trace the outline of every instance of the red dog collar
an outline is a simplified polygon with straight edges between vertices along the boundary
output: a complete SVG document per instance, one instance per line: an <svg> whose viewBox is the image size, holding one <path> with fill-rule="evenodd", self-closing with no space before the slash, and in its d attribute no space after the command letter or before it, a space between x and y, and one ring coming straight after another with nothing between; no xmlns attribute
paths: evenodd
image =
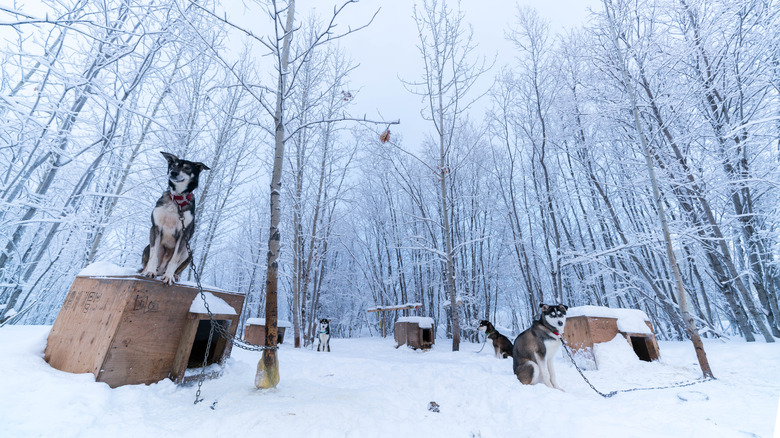
<svg viewBox="0 0 780 438"><path fill-rule="evenodd" d="M171 194L170 196L171 200L175 202L178 206L183 207L190 203L193 200L194 196L192 192L190 192L186 197L181 195L175 195Z"/></svg>

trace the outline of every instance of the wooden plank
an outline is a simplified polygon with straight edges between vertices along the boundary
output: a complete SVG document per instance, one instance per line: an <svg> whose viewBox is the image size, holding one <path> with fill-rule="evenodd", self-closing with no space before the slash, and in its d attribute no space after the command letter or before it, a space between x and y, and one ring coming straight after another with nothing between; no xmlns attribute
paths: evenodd
<svg viewBox="0 0 780 438"><path fill-rule="evenodd" d="M405 322L396 322L394 326L394 338L397 344L396 348L397 348L407 343L407 330L409 323Z"/></svg>
<svg viewBox="0 0 780 438"><path fill-rule="evenodd" d="M264 345L265 341L265 326L259 325L250 324L245 327L244 335L244 339L248 342L252 344L259 345Z"/></svg>
<svg viewBox="0 0 780 438"><path fill-rule="evenodd" d="M142 279L135 279L132 293L126 303L118 330L98 379L113 387L125 384L153 383L167 377L170 373L186 322L190 306L198 291L173 285L169 287L158 281Z"/></svg>
<svg viewBox="0 0 780 438"><path fill-rule="evenodd" d="M44 358L53 368L74 373L91 373L97 376L102 368L105 354L114 339L121 317L121 310L124 306L127 294L133 284L127 283L116 284L108 279L76 277L48 337Z"/></svg>
<svg viewBox="0 0 780 438"><path fill-rule="evenodd" d="M617 323L617 319L613 318L587 317L591 343L599 343L608 342L614 339L614 337L618 334Z"/></svg>
<svg viewBox="0 0 780 438"><path fill-rule="evenodd" d="M368 309L367 312L393 311L398 310L408 310L422 308L422 304L418 306L407 306L385 307L371 309Z"/></svg>
<svg viewBox="0 0 780 438"><path fill-rule="evenodd" d="M591 337L589 325L586 316L578 316L576 317L571 317L566 319L566 323L564 331L564 338L568 346L575 351L583 349L592 348L593 344Z"/></svg>
<svg viewBox="0 0 780 438"><path fill-rule="evenodd" d="M189 318L185 323L171 370L168 377L176 383L182 383L184 377L186 372L188 362L197 330L201 319Z"/></svg>
<svg viewBox="0 0 780 438"><path fill-rule="evenodd" d="M649 352L650 354L651 360L658 360L660 357L660 351L652 324L650 321L645 321L650 330L652 334L650 337L650 341L648 347Z"/></svg>
<svg viewBox="0 0 780 438"><path fill-rule="evenodd" d="M261 346L265 345L265 325L250 324L245 326L244 335L244 340L252 344ZM283 344L285 332L285 327L277 327L277 344ZM315 337L315 342L318 342Z"/></svg>

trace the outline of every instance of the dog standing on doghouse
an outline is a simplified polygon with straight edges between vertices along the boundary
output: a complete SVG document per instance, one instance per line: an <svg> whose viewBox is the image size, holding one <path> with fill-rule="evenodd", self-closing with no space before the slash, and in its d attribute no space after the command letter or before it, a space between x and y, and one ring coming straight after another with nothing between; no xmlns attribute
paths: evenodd
<svg viewBox="0 0 780 438"><path fill-rule="evenodd" d="M195 201L193 191L197 188L200 172L211 168L200 162L182 160L170 153L160 152L168 162L168 189L159 198L152 212L149 245L143 250L141 275L152 278L161 276L161 280L168 286L179 280L180 273L192 262L186 246L193 234L195 226Z"/></svg>

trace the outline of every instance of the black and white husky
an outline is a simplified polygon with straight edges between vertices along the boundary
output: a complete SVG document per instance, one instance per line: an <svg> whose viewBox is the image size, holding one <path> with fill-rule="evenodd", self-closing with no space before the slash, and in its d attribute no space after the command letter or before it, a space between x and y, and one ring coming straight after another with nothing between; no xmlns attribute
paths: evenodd
<svg viewBox="0 0 780 438"><path fill-rule="evenodd" d="M320 319L318 335L319 341L317 351L325 351L330 352L329 339L330 337L329 320L324 318Z"/></svg>
<svg viewBox="0 0 780 438"><path fill-rule="evenodd" d="M542 303L541 308L542 313L540 319L533 321L532 326L520 334L514 341L513 354L513 371L522 384L534 384L542 382L549 387L558 389L562 391L557 382L553 363L555 354L561 346L561 338L564 331L567 306L562 304L553 306Z"/></svg>
<svg viewBox="0 0 780 438"><path fill-rule="evenodd" d="M199 175L202 170L210 170L205 164L180 159L174 155L161 151L168 163L168 182L169 190L165 191L158 200L152 212L149 245L143 250L141 274L151 278L159 276L165 284L172 285L191 261L187 248L187 243L192 236L194 229L195 202L193 192L198 185ZM184 219L182 223L180 212Z"/></svg>
<svg viewBox="0 0 780 438"><path fill-rule="evenodd" d="M495 356L500 359L511 357L513 353L513 344L507 337L497 331L493 325L487 320L481 320L477 330L486 334L487 338L491 339L494 349Z"/></svg>

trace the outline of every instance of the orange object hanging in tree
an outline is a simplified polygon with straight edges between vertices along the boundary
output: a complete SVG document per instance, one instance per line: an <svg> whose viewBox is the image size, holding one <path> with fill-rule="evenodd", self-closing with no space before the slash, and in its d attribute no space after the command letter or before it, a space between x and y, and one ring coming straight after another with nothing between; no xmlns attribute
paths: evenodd
<svg viewBox="0 0 780 438"><path fill-rule="evenodd" d="M388 129L381 134L379 138L380 138L381 143L387 143L390 139L390 130Z"/></svg>

